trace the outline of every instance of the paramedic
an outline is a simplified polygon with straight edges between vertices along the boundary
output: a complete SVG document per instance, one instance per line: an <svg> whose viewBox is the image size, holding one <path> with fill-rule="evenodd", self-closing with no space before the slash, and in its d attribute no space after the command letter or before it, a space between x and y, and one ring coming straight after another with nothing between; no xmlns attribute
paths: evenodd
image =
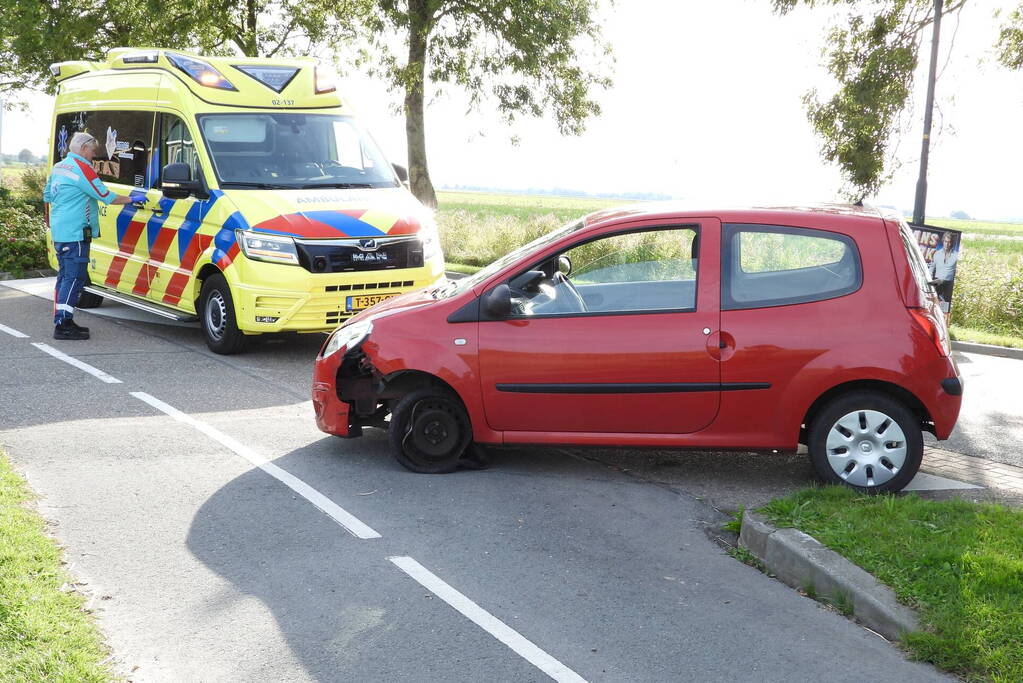
<svg viewBox="0 0 1023 683"><path fill-rule="evenodd" d="M50 205L49 223L59 269L55 287L54 338L61 340L80 340L89 338L88 328L78 326L72 319L82 288L87 280L90 240L99 235L98 201L108 204L128 204L136 198L116 195L109 191L93 169L92 162L98 148L98 141L89 133L79 132L72 137L67 156L53 167L44 190L44 201Z"/></svg>

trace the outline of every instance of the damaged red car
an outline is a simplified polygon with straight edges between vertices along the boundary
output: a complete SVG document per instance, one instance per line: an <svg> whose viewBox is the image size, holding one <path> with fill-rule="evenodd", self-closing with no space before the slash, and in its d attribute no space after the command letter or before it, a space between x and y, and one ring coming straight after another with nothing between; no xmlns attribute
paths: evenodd
<svg viewBox="0 0 1023 683"><path fill-rule="evenodd" d="M923 430L947 439L959 414L963 384L951 355L946 324L912 233L901 218L868 208L843 206L698 211L658 203L596 213L520 247L472 276L387 300L357 315L330 335L317 358L312 392L318 427L329 434L357 438L367 426L389 429L392 449L399 463L416 472L437 473L455 470L481 445L544 444L756 451L794 451L803 443L820 478L867 491L900 491L917 473L923 454Z"/></svg>

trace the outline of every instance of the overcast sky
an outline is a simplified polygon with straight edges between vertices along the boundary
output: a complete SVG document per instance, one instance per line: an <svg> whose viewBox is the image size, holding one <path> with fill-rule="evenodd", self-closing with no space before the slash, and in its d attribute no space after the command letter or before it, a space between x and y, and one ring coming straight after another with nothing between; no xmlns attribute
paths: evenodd
<svg viewBox="0 0 1023 683"><path fill-rule="evenodd" d="M508 188L568 188L594 192L659 192L706 206L727 203L819 202L837 199L841 183L837 170L821 161L818 144L806 119L801 98L810 87L830 88L819 54L827 21L823 13L804 10L783 18L772 15L769 0L717 0L713 2L678 2L674 0L620 0L604 14L605 35L615 51L614 87L597 95L604 110L581 137L561 138L551 120L523 120L508 128L489 111L467 114L465 99L451 92L431 103L426 117L429 161L435 185L473 185ZM954 45L950 60L942 56L934 141L930 161L928 215L939 216L960 209L977 219L1023 219L1019 166L1023 155L1023 72L1008 73L995 63L991 48L997 36L995 9L1016 4L1009 0L974 0L960 16L942 24L943 47ZM398 99L379 82L349 74L344 88L390 159L405 161L404 126L391 107ZM912 210L919 159L925 72L918 74L918 101L897 151L902 168L872 202ZM30 111L5 113L2 151L15 154L24 146L40 154L45 151L53 98L29 96ZM926 68L930 34L921 61Z"/></svg>

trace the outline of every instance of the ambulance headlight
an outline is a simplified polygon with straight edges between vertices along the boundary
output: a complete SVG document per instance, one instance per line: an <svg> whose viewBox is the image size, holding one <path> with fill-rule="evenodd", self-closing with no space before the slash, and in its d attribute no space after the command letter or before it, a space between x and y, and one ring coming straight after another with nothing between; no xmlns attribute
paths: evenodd
<svg viewBox="0 0 1023 683"><path fill-rule="evenodd" d="M299 261L295 243L291 237L258 233L245 230L237 230L236 233L239 245L247 258L254 260L295 265L299 265Z"/></svg>
<svg viewBox="0 0 1023 683"><path fill-rule="evenodd" d="M328 339L321 353L321 358L325 358L337 352L342 348L346 348L350 349L363 341L372 331L372 324L369 320L346 325L335 330Z"/></svg>
<svg viewBox="0 0 1023 683"><path fill-rule="evenodd" d="M424 261L427 261L441 253L441 248L438 229L434 217L430 216L421 220L421 227L419 233L419 238L422 244Z"/></svg>

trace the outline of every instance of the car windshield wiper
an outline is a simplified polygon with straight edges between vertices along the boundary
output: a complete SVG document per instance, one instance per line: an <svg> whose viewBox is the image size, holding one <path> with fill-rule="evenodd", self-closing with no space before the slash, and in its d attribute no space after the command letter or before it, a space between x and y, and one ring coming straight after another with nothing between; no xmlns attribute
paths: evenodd
<svg viewBox="0 0 1023 683"><path fill-rule="evenodd" d="M299 187L292 185L278 184L258 182L226 181L221 183L222 187L248 187L260 189L299 189Z"/></svg>
<svg viewBox="0 0 1023 683"><path fill-rule="evenodd" d="M373 188L374 184L364 183L347 183L339 182L337 183L321 183L302 185L302 189L330 188L343 189L366 189Z"/></svg>

